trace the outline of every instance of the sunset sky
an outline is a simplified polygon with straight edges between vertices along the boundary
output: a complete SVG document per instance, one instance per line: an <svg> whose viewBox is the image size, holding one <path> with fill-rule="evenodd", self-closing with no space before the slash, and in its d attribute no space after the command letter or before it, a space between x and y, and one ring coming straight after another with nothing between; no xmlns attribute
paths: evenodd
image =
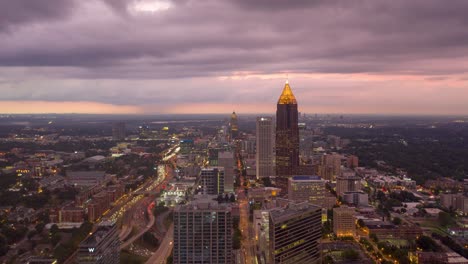
<svg viewBox="0 0 468 264"><path fill-rule="evenodd" d="M468 114L468 1L396 0L341 1L333 0L59 0L0 0L0 113L121 113L140 114L167 113L227 113L235 110L239 113L273 113L287 76L298 101L299 111L309 113L431 114Z"/></svg>

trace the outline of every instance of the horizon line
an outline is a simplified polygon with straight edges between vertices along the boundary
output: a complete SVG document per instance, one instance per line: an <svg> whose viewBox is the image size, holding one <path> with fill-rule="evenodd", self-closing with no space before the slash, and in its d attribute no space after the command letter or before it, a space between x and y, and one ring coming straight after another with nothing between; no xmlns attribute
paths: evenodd
<svg viewBox="0 0 468 264"><path fill-rule="evenodd" d="M100 116L98 115L107 116L147 116L170 115L189 115L193 116L198 115L230 115L230 112L222 113L114 113L55 113L51 112L49 113L45 112L43 113L0 113L0 117L7 116L35 115L93 115ZM468 113L464 114L448 114L426 113L361 113L315 113L299 112L300 114L313 115L323 115L346 116L429 116L452 117L464 117L468 118ZM274 112L268 113L262 113L246 112L244 113L236 111L236 115L270 115L274 116L276 114Z"/></svg>

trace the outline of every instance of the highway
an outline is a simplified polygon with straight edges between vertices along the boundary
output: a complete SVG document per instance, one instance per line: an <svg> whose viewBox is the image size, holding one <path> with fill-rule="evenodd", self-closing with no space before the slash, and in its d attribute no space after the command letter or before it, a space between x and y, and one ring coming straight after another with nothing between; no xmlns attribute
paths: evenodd
<svg viewBox="0 0 468 264"><path fill-rule="evenodd" d="M170 255L173 247L173 233L174 227L172 223L171 225L163 240L158 249L148 260L145 264L165 264L168 256Z"/></svg>
<svg viewBox="0 0 468 264"><path fill-rule="evenodd" d="M163 240L167 232L167 228L165 226L165 220L169 215L172 211L172 209L170 210L165 212L159 215L157 215L156 219L155 228L157 237L159 240Z"/></svg>
<svg viewBox="0 0 468 264"><path fill-rule="evenodd" d="M153 226L155 222L155 217L153 213L153 208L154 204L150 204L147 208L147 212L149 216L149 221L143 229L135 235L122 244L120 248L123 249L130 245L131 244L139 238Z"/></svg>
<svg viewBox="0 0 468 264"><path fill-rule="evenodd" d="M155 218L153 212L153 207L146 206L148 204L152 203L154 199L154 195L162 190L163 186L167 185L168 181L173 177L172 172L168 173L164 170L158 170L157 180L149 179L137 189L128 194L124 195L116 201L113 208L105 213L96 223L100 222L101 219L106 220L117 221L123 217L122 231L119 234L119 239L126 239L131 233L135 224L140 225L145 222L141 220L141 216L144 215L145 210L144 208L146 207L149 217L149 222L144 226L142 230L121 245L121 249L126 247L132 243L151 228L155 222ZM168 162L174 159L180 150L179 144L175 144L163 153L163 162ZM76 249L73 253L64 263L73 263L77 251ZM145 194L149 194L149 197L145 198ZM138 214L138 212L143 212L143 214ZM158 165L164 167L166 165ZM142 209L141 205L145 205Z"/></svg>

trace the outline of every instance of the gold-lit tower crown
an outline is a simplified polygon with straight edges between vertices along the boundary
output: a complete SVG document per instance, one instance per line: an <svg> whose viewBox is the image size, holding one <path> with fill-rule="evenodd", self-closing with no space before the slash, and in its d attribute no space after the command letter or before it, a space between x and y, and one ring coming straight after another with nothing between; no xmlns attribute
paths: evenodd
<svg viewBox="0 0 468 264"><path fill-rule="evenodd" d="M289 85L288 79L286 82L283 90L278 101L278 104L297 104L296 98L295 97Z"/></svg>

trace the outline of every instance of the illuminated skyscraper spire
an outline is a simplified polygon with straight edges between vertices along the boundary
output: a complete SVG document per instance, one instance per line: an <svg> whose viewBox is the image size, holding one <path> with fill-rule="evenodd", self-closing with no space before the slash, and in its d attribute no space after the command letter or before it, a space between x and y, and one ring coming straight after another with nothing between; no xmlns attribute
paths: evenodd
<svg viewBox="0 0 468 264"><path fill-rule="evenodd" d="M299 140L298 117L298 104L287 79L282 92L278 100L276 116L276 139L275 146L276 152L276 167L277 185L285 192L287 192L287 182L288 178L299 173Z"/></svg>
<svg viewBox="0 0 468 264"><path fill-rule="evenodd" d="M295 97L289 85L289 82L287 78L282 93L279 98L278 103L279 104L297 104L296 98Z"/></svg>
<svg viewBox="0 0 468 264"><path fill-rule="evenodd" d="M231 115L230 124L230 128L231 138L233 139L237 138L238 134L238 119L237 115L234 110L233 113Z"/></svg>

